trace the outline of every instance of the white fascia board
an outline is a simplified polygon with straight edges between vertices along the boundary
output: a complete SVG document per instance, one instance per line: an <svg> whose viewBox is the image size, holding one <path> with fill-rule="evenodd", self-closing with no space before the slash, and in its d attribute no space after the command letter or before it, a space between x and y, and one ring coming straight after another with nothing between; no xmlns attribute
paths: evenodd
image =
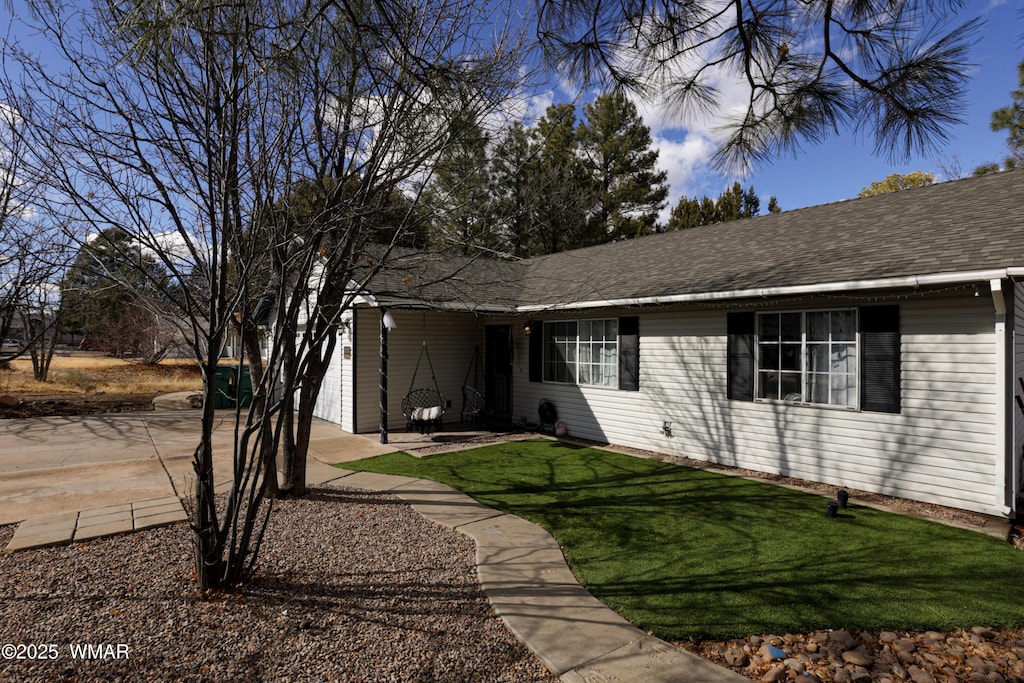
<svg viewBox="0 0 1024 683"><path fill-rule="evenodd" d="M368 293L358 301L371 307L410 306L432 309L482 313L513 314L525 314L559 310L574 310L710 302L730 300L836 293L840 292L923 287L940 285L998 281L1010 277L1024 277L1024 268L1005 268L974 271L952 272L867 280L844 281L804 285L758 288L741 290L713 291L674 295L598 300L589 300L566 303L515 306L492 304L468 304L456 302L443 303L415 300L398 300L390 301L379 299Z"/></svg>
<svg viewBox="0 0 1024 683"><path fill-rule="evenodd" d="M1012 275L1011 269L994 269L981 271L955 272L870 280L846 281L805 285L761 288L742 290L704 292L676 295L585 301L562 304L520 306L516 310L521 313L540 312L552 310L621 307L668 304L710 302L733 299L760 298L896 288L914 288L926 286L998 280ZM1023 275L1024 269L1013 269Z"/></svg>
<svg viewBox="0 0 1024 683"><path fill-rule="evenodd" d="M513 306L493 304L470 304L455 302L434 302L422 300L377 298L368 294L357 299L354 303L376 308L408 308L475 313L513 314L519 309Z"/></svg>

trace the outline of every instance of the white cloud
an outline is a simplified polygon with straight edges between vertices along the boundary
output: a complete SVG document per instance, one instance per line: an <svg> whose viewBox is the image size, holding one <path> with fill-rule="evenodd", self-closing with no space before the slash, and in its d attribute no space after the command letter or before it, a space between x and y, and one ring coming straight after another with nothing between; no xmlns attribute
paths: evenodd
<svg viewBox="0 0 1024 683"><path fill-rule="evenodd" d="M666 221L672 209L682 196L695 196L702 193L702 181L707 175L707 163L715 149L715 144L707 137L697 134L686 134L680 139L676 140L659 135L652 138L653 145L659 152L658 166L666 172L670 189L667 204L658 219L662 222Z"/></svg>
<svg viewBox="0 0 1024 683"><path fill-rule="evenodd" d="M671 210L683 196L717 196L729 182L709 166L712 157L725 138L724 124L744 111L748 90L740 80L722 72L714 80L719 93L718 107L708 112L694 112L685 117L681 112L661 101L644 100L635 96L631 98L651 132L652 144L659 152L659 167L667 172L670 189L667 205L658 218L663 222L667 220Z"/></svg>

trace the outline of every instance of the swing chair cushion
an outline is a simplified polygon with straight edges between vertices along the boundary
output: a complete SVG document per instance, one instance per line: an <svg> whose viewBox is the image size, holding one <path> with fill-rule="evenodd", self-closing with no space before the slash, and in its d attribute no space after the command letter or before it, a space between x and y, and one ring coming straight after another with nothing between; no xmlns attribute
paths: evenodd
<svg viewBox="0 0 1024 683"><path fill-rule="evenodd" d="M407 420L417 422L437 420L444 415L446 402L438 390L423 388L410 391L402 400L402 411Z"/></svg>
<svg viewBox="0 0 1024 683"><path fill-rule="evenodd" d="M418 422L433 421L439 418L443 415L443 409L439 406L430 406L432 407L420 408L414 408L410 417L411 421Z"/></svg>

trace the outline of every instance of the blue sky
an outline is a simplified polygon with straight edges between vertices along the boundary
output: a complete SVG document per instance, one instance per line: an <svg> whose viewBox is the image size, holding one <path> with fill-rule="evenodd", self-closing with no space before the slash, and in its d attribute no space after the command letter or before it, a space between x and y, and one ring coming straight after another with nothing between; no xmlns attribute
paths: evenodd
<svg viewBox="0 0 1024 683"><path fill-rule="evenodd" d="M762 200L762 212L766 209L768 196L775 195L784 211L853 198L864 187L893 173L906 173L919 170L932 171L942 180L941 166L957 159L963 174L969 174L977 165L1000 160L1006 155L1005 134L992 132L989 128L991 112L1010 103L1011 93L1017 86L1017 65L1024 57L1024 4L1019 0L970 0L960 17L982 16L985 20L979 40L972 48L971 60L975 67L969 85L964 124L953 127L951 138L939 153L915 158L899 164L873 155L874 143L870 136L855 138L849 130L823 144L807 147L795 156L776 159L772 164L741 180L745 186L752 184ZM700 154L700 141L687 134L662 128L655 122L648 122L657 137L668 143L660 145L662 166L671 173L670 207L682 196L718 195L732 180L713 173L703 163L687 156Z"/></svg>
<svg viewBox="0 0 1024 683"><path fill-rule="evenodd" d="M670 195L664 217L681 196L716 196L735 180L754 187L766 208L768 196L776 196L782 208L788 210L853 198L863 187L892 173L906 173L919 170L932 171L943 180L942 167L957 163L964 175L983 163L1001 160L1005 155L1005 135L989 130L990 112L1009 103L1011 91L1017 87L1016 66L1024 57L1024 3L1020 0L968 0L960 20L979 15L986 21L970 56L974 69L969 85L964 124L953 127L950 139L939 152L897 163L873 154L873 140L869 134L856 137L848 129L822 144L806 147L796 155L779 158L745 178L727 178L716 173L706 165L715 145L706 131L667 116L652 103L638 103L660 151L660 165L669 173ZM546 104L572 101L572 95L557 89L536 96L530 106L533 114L542 114ZM15 1L15 10L22 10L22 3Z"/></svg>

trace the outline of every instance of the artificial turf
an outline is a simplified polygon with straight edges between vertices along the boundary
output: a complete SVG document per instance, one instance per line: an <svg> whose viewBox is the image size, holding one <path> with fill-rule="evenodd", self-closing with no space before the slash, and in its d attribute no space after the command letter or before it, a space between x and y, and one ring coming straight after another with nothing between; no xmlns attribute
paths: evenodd
<svg viewBox="0 0 1024 683"><path fill-rule="evenodd" d="M344 468L433 479L458 488L485 504L535 522L554 534L579 581L593 594L638 626L663 638L725 638L757 633L806 632L825 628L909 630L948 629L978 625L1014 627L1024 626L1024 553L1004 542L978 533L851 504L835 518L827 518L825 497L736 477L549 440L536 440L503 444L419 459L400 452L345 464Z"/></svg>

